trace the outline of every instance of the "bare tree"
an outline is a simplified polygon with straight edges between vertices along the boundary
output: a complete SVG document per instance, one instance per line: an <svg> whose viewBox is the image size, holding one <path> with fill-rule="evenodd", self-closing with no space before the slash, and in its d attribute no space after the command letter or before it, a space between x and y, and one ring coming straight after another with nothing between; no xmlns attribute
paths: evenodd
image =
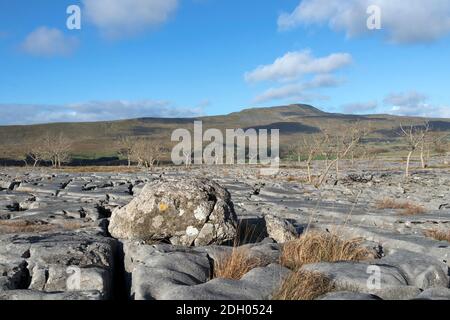
<svg viewBox="0 0 450 320"><path fill-rule="evenodd" d="M68 138L61 132L54 138L52 150L55 159L54 163L55 163L57 167L61 167L62 164L69 161L70 159L70 153L72 145L72 141Z"/></svg>
<svg viewBox="0 0 450 320"><path fill-rule="evenodd" d="M116 145L117 145L119 149L118 153L119 155L127 158L128 167L130 167L132 162L133 155L133 151L136 143L136 139L133 138L128 136L122 136L117 140Z"/></svg>
<svg viewBox="0 0 450 320"><path fill-rule="evenodd" d="M302 143L300 142L298 142L288 147L288 155L292 157L295 157L298 164L300 165L302 161L302 157L304 153L304 149Z"/></svg>
<svg viewBox="0 0 450 320"><path fill-rule="evenodd" d="M44 160L46 156L46 153L42 145L40 145L37 143L33 143L33 144L25 156L26 160L28 158L32 160L33 160L33 167L36 167L39 163L40 162Z"/></svg>
<svg viewBox="0 0 450 320"><path fill-rule="evenodd" d="M324 145L328 143L329 138L327 134L321 135L314 135L304 136L301 142L294 145L291 152L297 157L297 161L301 164L303 157L307 168L308 182L312 183L313 178L312 177L312 163L315 158L319 155L323 149Z"/></svg>
<svg viewBox="0 0 450 320"><path fill-rule="evenodd" d="M159 166L159 165L166 150L165 149L161 144L157 143L152 143L148 146L147 150L146 163L146 167L151 169L155 166Z"/></svg>
<svg viewBox="0 0 450 320"><path fill-rule="evenodd" d="M52 167L53 166L54 168L57 164L53 149L53 138L49 131L43 136L42 136L40 140L43 153L42 154L42 160L51 162Z"/></svg>
<svg viewBox="0 0 450 320"><path fill-rule="evenodd" d="M25 154L25 158L33 160L33 167L35 167L42 161L46 161L50 162L53 167L61 167L62 164L70 160L70 153L72 145L71 140L66 137L62 132L58 134L53 134L48 132L42 136L37 138L27 150Z"/></svg>
<svg viewBox="0 0 450 320"><path fill-rule="evenodd" d="M192 152L185 151L183 152L185 167L188 168L192 165Z"/></svg>
<svg viewBox="0 0 450 320"><path fill-rule="evenodd" d="M424 169L427 167L426 161L425 160L425 156L426 148L430 149L429 148L429 146L427 136L424 136L424 137L420 143L419 146L420 154L421 168Z"/></svg>
<svg viewBox="0 0 450 320"><path fill-rule="evenodd" d="M142 166L148 169L153 169L154 166L158 165L162 157L165 152L165 150L161 144L151 141L147 139L141 139L134 142L131 154L131 159L137 161L138 166Z"/></svg>
<svg viewBox="0 0 450 320"><path fill-rule="evenodd" d="M408 152L405 171L405 175L407 178L410 174L410 164L411 158L415 151L420 147L420 155L422 167L425 167L424 156L424 150L425 142L427 135L429 131L429 123L427 122L422 126L416 126L412 125L408 128L405 129L402 124L400 124L401 134L405 140L408 148Z"/></svg>
<svg viewBox="0 0 450 320"><path fill-rule="evenodd" d="M428 136L429 146L427 152L428 150L428 159L430 156L430 152L432 151L437 154L441 155L446 153L449 149L448 145L447 140L450 136L449 132L429 132Z"/></svg>
<svg viewBox="0 0 450 320"><path fill-rule="evenodd" d="M334 165L336 168L336 173L338 178L339 172L339 161L347 157L351 151L353 151L360 142L363 137L367 134L367 130L359 124L355 124L357 125L352 126L341 135L335 135L331 140L329 134L325 133L326 137L324 145L325 149L322 153L326 154L327 163L326 167L321 175L319 180L316 184L316 188L323 184L329 172ZM334 154L334 160L328 163L328 159L330 159L330 154Z"/></svg>

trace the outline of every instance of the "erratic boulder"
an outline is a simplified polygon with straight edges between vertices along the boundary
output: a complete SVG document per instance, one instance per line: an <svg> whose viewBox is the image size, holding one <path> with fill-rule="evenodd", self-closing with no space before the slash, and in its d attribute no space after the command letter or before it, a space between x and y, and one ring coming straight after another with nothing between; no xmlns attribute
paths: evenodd
<svg viewBox="0 0 450 320"><path fill-rule="evenodd" d="M160 180L147 184L140 193L127 205L114 211L112 215L109 230L112 236L119 239L148 241L169 240L173 244L187 246L199 246L224 243L235 238L237 220L230 194L227 190L216 183L206 179L188 178L176 181Z"/></svg>

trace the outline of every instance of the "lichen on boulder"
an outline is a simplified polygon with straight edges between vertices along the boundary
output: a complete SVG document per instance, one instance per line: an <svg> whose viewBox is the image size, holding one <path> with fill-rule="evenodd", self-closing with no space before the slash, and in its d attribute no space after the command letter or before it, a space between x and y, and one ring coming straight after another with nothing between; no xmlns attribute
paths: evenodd
<svg viewBox="0 0 450 320"><path fill-rule="evenodd" d="M133 199L128 205L116 209L112 214L109 231L113 237L128 240L138 240L149 241L168 240L173 244L187 246L199 246L223 243L235 239L237 220L229 192L218 184L207 179L193 178L188 178L181 180L171 180L163 179L152 182L146 185L138 196Z"/></svg>

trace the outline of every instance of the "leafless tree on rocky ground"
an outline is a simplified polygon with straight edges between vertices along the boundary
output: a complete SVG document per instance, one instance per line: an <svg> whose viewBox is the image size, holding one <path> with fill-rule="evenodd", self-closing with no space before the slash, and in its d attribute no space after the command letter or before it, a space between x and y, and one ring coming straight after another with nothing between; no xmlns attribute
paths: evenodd
<svg viewBox="0 0 450 320"><path fill-rule="evenodd" d="M325 134L321 135L312 135L303 137L302 141L298 143L291 147L291 151L296 157L299 164L301 163L304 156L307 169L308 182L311 183L313 182L312 171L312 163L317 156L319 156L325 145L328 141L328 135Z"/></svg>
<svg viewBox="0 0 450 320"><path fill-rule="evenodd" d="M345 159L356 148L363 138L368 132L367 128L358 123L345 130L342 134L337 134L332 136L328 133L324 133L327 137L326 141L329 143L325 145L325 151L322 152L327 155L327 159L330 159L330 154L334 156L333 160L327 162L326 168L325 168L316 184L316 188L322 185L332 167L335 166L337 178L339 177L339 166L340 160Z"/></svg>
<svg viewBox="0 0 450 320"><path fill-rule="evenodd" d="M70 153L72 145L72 141L68 138L61 132L57 134L48 132L35 140L31 145L29 149L26 153L26 157L33 159L33 167L35 167L42 161L46 161L50 162L53 167L61 167L63 163L70 161Z"/></svg>
<svg viewBox="0 0 450 320"><path fill-rule="evenodd" d="M192 165L192 153L187 151L185 151L183 152L185 167L188 168Z"/></svg>
<svg viewBox="0 0 450 320"><path fill-rule="evenodd" d="M430 127L428 122L425 122L423 126L416 126L412 125L405 129L401 123L400 128L401 132L400 133L404 140L406 144L408 149L408 153L406 163L405 172L405 176L408 177L410 176L410 165L411 159L413 155L416 150L420 149L420 156L422 167L425 167L424 154L426 143L427 136L429 132Z"/></svg>
<svg viewBox="0 0 450 320"><path fill-rule="evenodd" d="M35 168L40 162L44 160L46 156L46 152L43 147L42 145L37 144L33 144L29 149L25 156L26 160L28 158L32 160L33 162L33 168Z"/></svg>
<svg viewBox="0 0 450 320"><path fill-rule="evenodd" d="M165 151L162 145L156 142L152 141L148 139L140 139L135 141L131 153L131 159L135 160L138 166L147 168L148 169L152 169L159 164Z"/></svg>
<svg viewBox="0 0 450 320"><path fill-rule="evenodd" d="M122 136L117 140L116 144L119 149L118 153L119 155L127 158L127 161L128 167L131 167L133 155L133 151L135 147L136 141L137 140L133 138L128 136Z"/></svg>
<svg viewBox="0 0 450 320"><path fill-rule="evenodd" d="M431 157L431 153L433 153L439 155L444 155L450 150L450 146L448 140L450 136L447 132L429 132L426 139L427 140L426 145L426 157L427 161L429 161Z"/></svg>
<svg viewBox="0 0 450 320"><path fill-rule="evenodd" d="M62 163L64 163L70 161L70 153L72 144L71 140L66 137L63 133L58 133L60 134L56 135L54 139L50 149L52 153L54 160L53 162L56 167L61 167Z"/></svg>

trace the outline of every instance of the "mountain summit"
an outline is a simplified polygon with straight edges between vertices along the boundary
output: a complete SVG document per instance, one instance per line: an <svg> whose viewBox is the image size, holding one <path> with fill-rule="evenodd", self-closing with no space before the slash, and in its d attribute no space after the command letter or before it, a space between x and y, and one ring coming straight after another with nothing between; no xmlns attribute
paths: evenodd
<svg viewBox="0 0 450 320"><path fill-rule="evenodd" d="M24 155L24 150L31 146L39 143L39 138L45 134L55 135L62 133L73 142L74 153L83 157L94 158L101 156L111 156L116 154L118 138L126 136L151 139L168 147L171 145L171 135L174 130L182 128L192 129L194 121L198 120L203 122L203 128L216 128L221 130L242 128L269 129L279 129L282 146L293 144L307 134L320 133L324 128L331 132L340 132L356 121L370 129L372 141L385 141L399 136L394 133L401 125L419 125L428 120L433 130L442 131L450 131L450 119L427 119L415 117L399 117L387 115L349 115L325 112L315 107L305 104L292 104L292 105L261 108L253 108L244 110L226 115L191 118L145 118L115 121L92 122L82 123L58 123L18 126L0 126L0 158L10 158L19 159Z"/></svg>

